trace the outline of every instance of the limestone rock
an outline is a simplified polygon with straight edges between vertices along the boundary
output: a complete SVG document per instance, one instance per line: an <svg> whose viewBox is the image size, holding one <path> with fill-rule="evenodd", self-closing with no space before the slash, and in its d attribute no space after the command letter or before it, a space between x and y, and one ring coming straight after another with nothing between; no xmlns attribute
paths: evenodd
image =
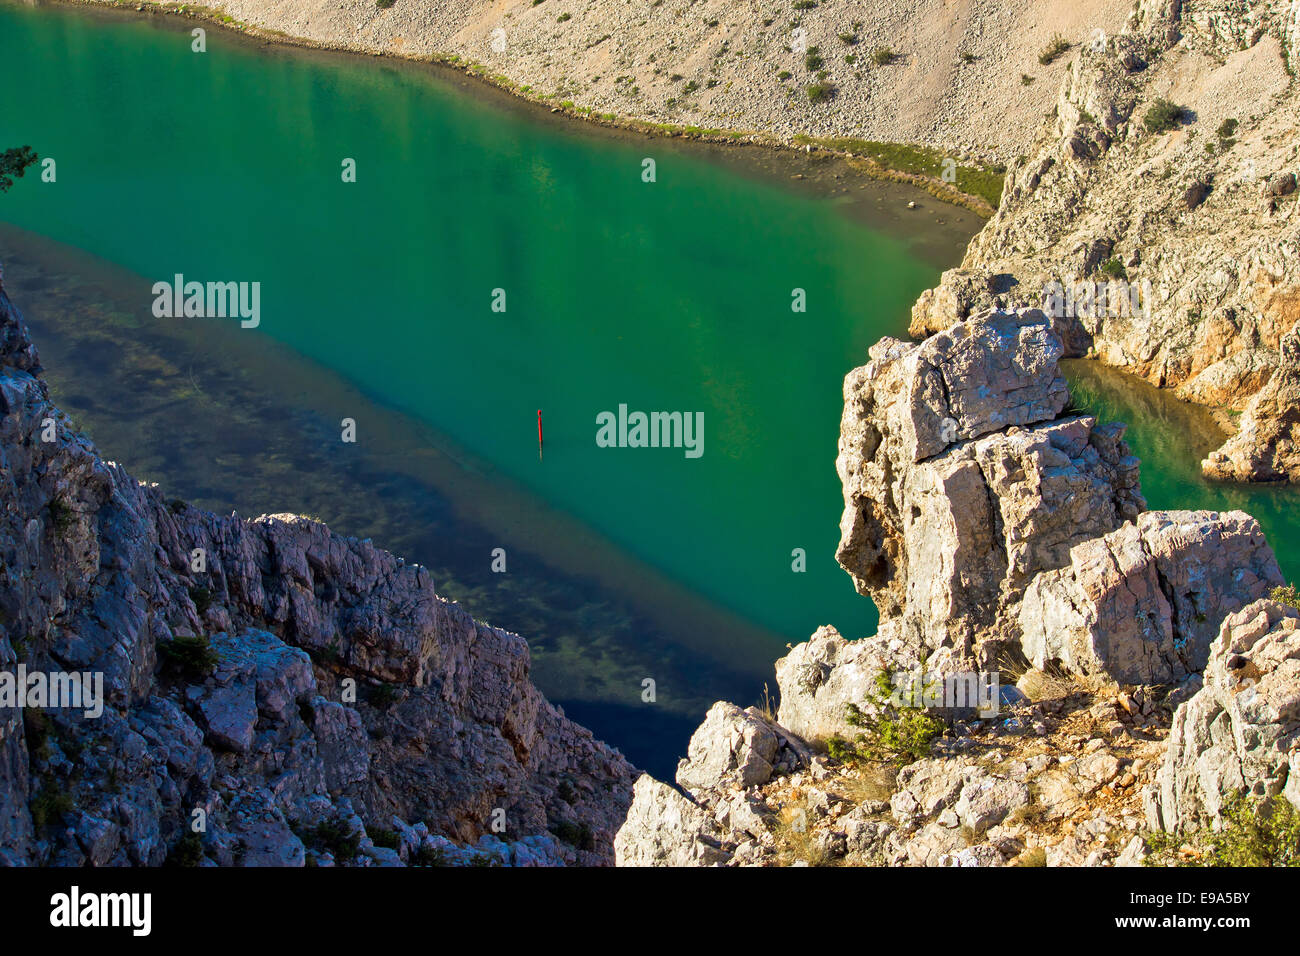
<svg viewBox="0 0 1300 956"><path fill-rule="evenodd" d="M1202 466L1210 477L1237 480L1300 480L1296 375L1287 358L1286 340L1296 338L1300 311L1300 227L1293 184L1295 158L1290 138L1300 92L1286 70L1300 37L1295 10L1286 4L1253 2L1209 9L1154 0L1140 4L1126 32L1083 44L1066 71L1055 107L1032 147L1009 168L999 210L972 242L959 266L942 274L939 286L922 294L913 311L911 333L933 335L983 310L1052 306L1052 321L1068 356L1091 356L1201 404L1245 410L1239 432ZM1160 134L1148 131L1143 120L1159 97L1173 96L1186 111L1183 126ZM1232 131L1206 143L1219 128Z"/></svg>
<svg viewBox="0 0 1300 956"><path fill-rule="evenodd" d="M433 834L468 847L488 832L495 808L506 810L509 857L532 836L551 843L551 827L576 839L544 859L596 864L613 862L613 835L625 816L635 772L625 759L547 703L529 680L529 651L522 637L475 622L462 608L437 596L427 572L366 542L334 535L320 522L291 515L217 516L171 498L104 459L52 403L22 317L0 288L0 459L5 503L0 522L0 666L22 660L30 669L98 671L104 675L105 711L93 723L67 712L52 712L50 737L68 744L36 746L18 714L0 713L0 857L8 862L158 865L180 846L196 807L208 814L200 860L223 865L299 865L306 859L353 865L392 863L391 855L306 845L299 835L342 820L367 848L366 825L389 828L392 818L425 821ZM161 666L160 644L205 634L217 665ZM31 806L45 786L71 795L79 813L36 825ZM191 569L196 548L206 556L205 571ZM344 681L361 689L360 701L344 696ZM48 419L55 423L55 441L40 440Z"/></svg>
<svg viewBox="0 0 1300 956"><path fill-rule="evenodd" d="M773 771L772 763L778 748L778 736L755 708L743 710L728 702L718 702L711 707L703 723L694 733L689 744L687 758L680 762L676 776L679 786L692 791L736 787L742 789L767 782Z"/></svg>
<svg viewBox="0 0 1300 956"><path fill-rule="evenodd" d="M872 363L847 375L838 467L845 501L837 559L882 611L882 632L914 649L950 648L959 656L970 653L979 635L997 627L1035 573L1067 564L1072 545L1111 531L1146 507L1138 489L1138 463L1122 440L1123 425L1100 426L1089 416L1056 419L1069 397L1057 364L1063 345L1040 310L976 316L917 346L887 339L872 350Z"/></svg>
<svg viewBox="0 0 1300 956"><path fill-rule="evenodd" d="M616 835L614 842L616 864L620 866L698 866L725 863L733 851L721 843L723 832L704 811L672 788L655 780L648 775L642 775L634 786L632 803L625 822Z"/></svg>
<svg viewBox="0 0 1300 956"><path fill-rule="evenodd" d="M1256 520L1241 512L1147 512L1112 533L1081 543L1071 550L1069 566L1040 574L1031 582L1020 609L1023 651L1038 669L1055 660L1078 674L1104 676L1125 684L1165 683L1178 681L1205 668L1211 642L1225 616L1246 603L1263 597L1282 582L1281 572Z"/></svg>
<svg viewBox="0 0 1300 956"><path fill-rule="evenodd" d="M1300 750L1300 610L1269 600L1257 601L1227 617L1211 649L1202 689L1176 711L1165 756L1158 773L1158 792L1148 806L1151 825L1173 831L1217 825L1227 800L1243 792L1258 797L1285 797L1300 809Z"/></svg>

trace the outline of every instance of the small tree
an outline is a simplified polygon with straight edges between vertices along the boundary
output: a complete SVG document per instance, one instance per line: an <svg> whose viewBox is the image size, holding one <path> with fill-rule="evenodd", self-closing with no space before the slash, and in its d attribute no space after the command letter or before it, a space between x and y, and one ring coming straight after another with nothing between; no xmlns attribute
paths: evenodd
<svg viewBox="0 0 1300 956"><path fill-rule="evenodd" d="M0 153L0 193L8 191L13 184L15 178L22 178L28 167L37 162L38 156L29 145L10 149Z"/></svg>

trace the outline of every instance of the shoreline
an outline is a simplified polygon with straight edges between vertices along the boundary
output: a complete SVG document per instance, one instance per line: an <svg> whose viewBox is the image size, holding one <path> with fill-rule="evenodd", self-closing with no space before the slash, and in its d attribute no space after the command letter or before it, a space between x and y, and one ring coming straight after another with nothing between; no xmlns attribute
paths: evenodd
<svg viewBox="0 0 1300 956"><path fill-rule="evenodd" d="M629 115L603 112L565 100L557 103L502 74L491 74L484 65L463 59L458 54L404 55L382 50L335 45L242 21L205 5L160 3L153 0L45 0L49 5L178 18L205 23L227 33L270 44L331 53L424 65L476 81L482 88L492 90L537 110L608 130L637 134L650 139L676 139L714 145L761 148L780 154L799 152L841 159L863 177L918 189L943 203L968 210L986 221L996 213L996 204L989 197L961 191L940 177L895 168L869 154L867 150L900 154L913 163L944 151L909 143L853 141L858 150L832 145L833 137L815 137L803 131L787 139L770 132L659 123ZM956 171L975 177L1005 176L1005 170L951 157L957 164Z"/></svg>

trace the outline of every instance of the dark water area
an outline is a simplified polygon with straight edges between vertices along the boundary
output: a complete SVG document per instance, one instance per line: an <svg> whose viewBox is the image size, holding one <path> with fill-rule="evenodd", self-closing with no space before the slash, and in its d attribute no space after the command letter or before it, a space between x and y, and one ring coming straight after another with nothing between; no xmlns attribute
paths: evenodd
<svg viewBox="0 0 1300 956"><path fill-rule="evenodd" d="M18 86L0 113L0 144L28 144L58 164L55 183L33 171L0 201L0 250L12 296L31 321L57 401L134 474L215 511L308 513L433 569L439 592L463 602L475 616L528 637L540 688L642 766L664 776L712 701L756 702L786 646L831 623L851 637L873 633L877 614L833 561L841 503L834 467L843 377L882 335L904 335L911 302L959 257L978 218L903 187L862 180L838 160L707 146L580 126L431 66L291 49L208 28L208 53L190 52L189 20L0 2L0 55ZM236 320L155 318L152 284L179 274L195 280L260 282L261 323L245 330ZM623 406L703 415L703 455L691 459L679 448L604 448L595 441L597 415ZM535 415L545 411L545 458L539 461ZM357 160L357 182L341 181L343 159ZM357 442L341 442L342 420L356 421ZM491 571L496 548L507 552L507 573ZM642 181L645 158L657 162L656 182ZM807 312L791 311L796 288L806 296ZM792 570L795 548L806 553L806 572ZM506 312L491 309L498 288L509 298ZM655 681L655 703L641 700L645 680Z"/></svg>

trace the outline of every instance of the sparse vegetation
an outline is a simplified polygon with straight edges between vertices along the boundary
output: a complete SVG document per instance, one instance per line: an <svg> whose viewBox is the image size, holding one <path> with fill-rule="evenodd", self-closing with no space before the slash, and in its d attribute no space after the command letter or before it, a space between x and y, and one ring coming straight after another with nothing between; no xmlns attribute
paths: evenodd
<svg viewBox="0 0 1300 956"><path fill-rule="evenodd" d="M1099 268L1101 274L1110 278L1128 280L1127 271L1122 261L1116 255L1103 262Z"/></svg>
<svg viewBox="0 0 1300 956"><path fill-rule="evenodd" d="M178 673L191 683L201 682L214 670L218 662L218 655L211 647L207 636L178 636L169 641L158 642L158 651L166 666Z"/></svg>
<svg viewBox="0 0 1300 956"><path fill-rule="evenodd" d="M313 849L330 853L337 862L346 863L355 859L359 851L361 836L360 832L351 830L341 823L326 821L307 831L303 838L305 843Z"/></svg>
<svg viewBox="0 0 1300 956"><path fill-rule="evenodd" d="M30 802L29 808L35 828L39 831L50 825L57 824L65 814L70 813L74 807L74 799L52 778L46 778L40 790Z"/></svg>
<svg viewBox="0 0 1300 956"><path fill-rule="evenodd" d="M579 849L590 851L595 849L595 839L593 831L587 824L577 824L563 819L550 825L549 829L560 840Z"/></svg>
<svg viewBox="0 0 1300 956"><path fill-rule="evenodd" d="M389 9L395 5L395 0L376 0L376 6L380 9Z"/></svg>
<svg viewBox="0 0 1300 956"><path fill-rule="evenodd" d="M1275 588L1270 594L1270 598L1275 601L1300 610L1300 590L1294 585L1287 585Z"/></svg>
<svg viewBox="0 0 1300 956"><path fill-rule="evenodd" d="M1144 116L1143 123L1146 130L1153 134L1161 134L1177 128L1181 123L1185 114L1184 108L1162 97L1155 100Z"/></svg>
<svg viewBox="0 0 1300 956"><path fill-rule="evenodd" d="M1041 65L1049 65L1066 53L1073 45L1058 33L1051 38L1048 44L1039 54L1038 61Z"/></svg>
<svg viewBox="0 0 1300 956"><path fill-rule="evenodd" d="M195 607L197 613L201 619L210 608L212 601L212 595L210 589L200 586L191 586L188 590L189 595Z"/></svg>
<svg viewBox="0 0 1300 956"><path fill-rule="evenodd" d="M937 149L906 144L869 141L846 137L815 138L796 135L795 141L801 143L814 143L834 150L866 156L887 169L907 174L938 179L944 171L945 154ZM982 199L995 209L999 203L1006 171L1003 166L979 167L956 164L955 169L955 180L949 184L962 193Z"/></svg>
<svg viewBox="0 0 1300 956"><path fill-rule="evenodd" d="M805 67L810 71L816 71L822 67L824 61L817 46L812 46L807 49L805 56Z"/></svg>
<svg viewBox="0 0 1300 956"><path fill-rule="evenodd" d="M169 849L163 865L170 867L197 867L202 861L204 856L201 838L198 833L188 832Z"/></svg>
<svg viewBox="0 0 1300 956"><path fill-rule="evenodd" d="M807 86L806 91L809 101L813 103L819 103L824 102L832 98L836 88L831 84L823 82L818 82Z"/></svg>
<svg viewBox="0 0 1300 956"><path fill-rule="evenodd" d="M1300 867L1300 813L1284 798L1279 796L1270 800L1249 798L1244 794L1239 794L1229 801L1223 812L1223 829L1219 831L1200 831L1184 834L1151 833L1144 838L1149 854L1144 863L1150 866L1259 867Z"/></svg>
<svg viewBox="0 0 1300 956"><path fill-rule="evenodd" d="M890 761L904 765L929 755L934 740L944 731L945 723L921 708L893 703L894 690L887 671L877 673L876 684L870 697L873 714L852 703L846 705L846 722L863 730L852 742L838 735L827 739L827 750L833 758L844 762L873 761Z"/></svg>
<svg viewBox="0 0 1300 956"><path fill-rule="evenodd" d="M47 507L54 530L61 536L66 534L71 528L75 521L75 513L71 506L61 499L51 499Z"/></svg>
<svg viewBox="0 0 1300 956"><path fill-rule="evenodd" d="M1216 132L1217 137L1220 149L1226 150L1232 147L1236 142L1235 135L1239 125L1239 121L1233 118L1228 118L1221 123Z"/></svg>
<svg viewBox="0 0 1300 956"><path fill-rule="evenodd" d="M22 178L29 167L38 161L38 156L29 145L5 150L0 156L0 193L6 192L12 187L15 178Z"/></svg>
<svg viewBox="0 0 1300 956"><path fill-rule="evenodd" d="M893 63L897 60L899 55L889 47L881 47L874 50L872 54L872 61L876 66L881 67L889 65Z"/></svg>

